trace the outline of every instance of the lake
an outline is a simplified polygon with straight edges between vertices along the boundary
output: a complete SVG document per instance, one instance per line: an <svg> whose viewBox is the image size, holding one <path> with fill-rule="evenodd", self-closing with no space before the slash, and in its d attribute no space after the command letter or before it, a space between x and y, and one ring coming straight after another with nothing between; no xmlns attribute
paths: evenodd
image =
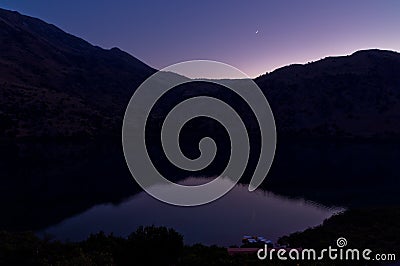
<svg viewBox="0 0 400 266"><path fill-rule="evenodd" d="M70 240L84 240L90 233L100 231L125 236L141 225L153 225L171 227L183 234L185 243L190 244L201 243L210 245L214 244L227 246L240 244L242 236L247 235L264 236L275 241L278 237L319 224L334 213L343 210L339 208L330 208L300 199L289 199L270 192L259 190L249 192L246 185L238 184L225 196L211 203L195 207L183 207L173 206L159 201L143 192L131 197L119 204L99 204L80 214L65 220L40 232L40 234L50 234L59 239ZM180 183L188 185L194 184L200 180L205 184L213 179L201 178L189 178Z"/></svg>
<svg viewBox="0 0 400 266"><path fill-rule="evenodd" d="M243 235L260 235L275 241L281 236L320 224L334 213L353 206L385 206L399 203L397 192L400 187L397 172L400 149L398 144L388 143L365 143L309 141L293 142L279 142L275 159L269 175L261 187L254 192L248 192L246 177L225 196L212 203L196 207L176 207L161 202L144 193L132 178L125 163L120 142L75 141L61 142L45 142L2 143L0 158L1 177L0 202L2 213L0 230L31 230L42 234L46 233L63 240L80 240L100 231L126 236L140 225L162 225L173 228L184 235L185 243L217 244L226 246L239 244ZM203 174L188 178L172 172L176 182L188 184L209 182L214 175Z"/></svg>

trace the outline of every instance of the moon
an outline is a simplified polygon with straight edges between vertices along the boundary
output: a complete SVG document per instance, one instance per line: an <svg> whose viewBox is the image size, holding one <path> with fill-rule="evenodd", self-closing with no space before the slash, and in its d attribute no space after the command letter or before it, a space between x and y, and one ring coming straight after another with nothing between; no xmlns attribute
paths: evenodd
<svg viewBox="0 0 400 266"><path fill-rule="evenodd" d="M259 31L257 29L256 33L257 35Z"/></svg>

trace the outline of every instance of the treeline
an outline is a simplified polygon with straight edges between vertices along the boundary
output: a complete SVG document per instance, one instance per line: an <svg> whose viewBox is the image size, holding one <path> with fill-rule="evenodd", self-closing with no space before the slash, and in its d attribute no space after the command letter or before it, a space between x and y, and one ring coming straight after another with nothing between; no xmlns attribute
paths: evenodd
<svg viewBox="0 0 400 266"><path fill-rule="evenodd" d="M205 246L200 244L185 246L183 240L183 236L173 229L151 226L149 227L140 227L127 237L119 237L112 234L108 235L102 232L90 235L86 240L78 242L64 242L52 240L48 237L40 238L32 232L0 232L0 265L55 265L59 266L68 265L80 265L84 266L99 265L214 265L263 265L257 258L255 254L244 256L230 256L227 252L226 248L214 246Z"/></svg>
<svg viewBox="0 0 400 266"><path fill-rule="evenodd" d="M320 225L313 228L309 228L302 232L297 232L280 238L278 242L280 244L296 247L320 249L327 248L329 246L336 247L336 240L342 237L347 240L346 248L356 248L360 250L367 249L371 249L375 254L380 253L390 254L394 253L399 260L400 256L399 252L400 248L400 206L391 206L389 207L363 208L351 209L333 216L326 220Z"/></svg>
<svg viewBox="0 0 400 266"><path fill-rule="evenodd" d="M40 238L32 232L0 232L0 265L117 265L187 265L196 266L205 265L209 266L216 265L365 265L365 261L279 261L259 260L255 254L229 256L226 248L215 246L206 246L201 244L189 245L184 245L183 236L171 228L150 226L148 227L139 227L136 231L125 237L114 236L113 234L107 235L102 232L90 235L87 239L79 242L64 242L53 240L49 237ZM373 254L382 253L389 254L394 253L399 259L400 241L400 207L385 207L387 208L363 209L352 209L336 215L324 221L322 225L280 238L278 242L293 247L321 249L329 246L336 247L336 239L343 237L347 239L347 244L346 248L371 249ZM378 265L377 261L370 261L368 265Z"/></svg>

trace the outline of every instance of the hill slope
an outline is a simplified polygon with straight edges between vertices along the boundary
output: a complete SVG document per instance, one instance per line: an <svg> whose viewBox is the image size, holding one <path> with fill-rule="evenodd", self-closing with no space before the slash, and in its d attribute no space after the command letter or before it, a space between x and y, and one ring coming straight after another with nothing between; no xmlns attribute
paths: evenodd
<svg viewBox="0 0 400 266"><path fill-rule="evenodd" d="M356 52L350 56L334 57L329 57L316 62L303 65L293 65L281 68L269 74L259 77L256 81L268 97L275 116L278 130L282 135L312 137L400 137L400 54L392 51L370 50Z"/></svg>
<svg viewBox="0 0 400 266"><path fill-rule="evenodd" d="M128 54L116 48L105 50L94 46L83 40L66 33L54 26L37 19L0 9L0 137L35 137L86 136L114 134L116 129L120 127L120 120L129 99L134 90L141 82L156 71Z"/></svg>
<svg viewBox="0 0 400 266"><path fill-rule="evenodd" d="M66 33L54 26L37 19L21 15L18 13L0 9L0 138L45 137L119 136L124 112L130 97L139 84L156 71L130 55L116 48L107 50L94 46L83 40ZM326 58L313 63L287 66L255 79L268 98L275 116L279 136L293 137L376 138L400 137L400 54L395 52L375 50L358 51L350 56ZM214 92L217 97L226 95L223 91L204 86L188 86L188 96L195 89L205 92Z"/></svg>

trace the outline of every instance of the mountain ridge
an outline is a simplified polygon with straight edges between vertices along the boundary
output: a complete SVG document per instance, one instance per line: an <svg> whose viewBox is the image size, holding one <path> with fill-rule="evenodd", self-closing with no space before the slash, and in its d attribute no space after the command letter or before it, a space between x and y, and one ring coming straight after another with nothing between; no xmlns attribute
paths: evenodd
<svg viewBox="0 0 400 266"><path fill-rule="evenodd" d="M368 138L372 137L383 138L398 137L400 132L399 124L400 118L400 54L393 51L374 50L358 51L349 56L329 57L309 64L286 67L255 79L259 86L264 89L272 107L277 121L278 130L284 135L293 135L300 136L353 138L357 137Z"/></svg>
<svg viewBox="0 0 400 266"><path fill-rule="evenodd" d="M91 44L39 19L22 15L17 12L0 9L0 107L0 139L93 137L120 136L123 115L128 102L136 88L148 77L157 71L131 55L117 48L107 50ZM347 56L327 57L317 61L301 65L295 64L283 67L254 79L266 95L275 116L279 136L314 138L400 138L400 58L400 54L394 51L373 49L359 51ZM190 87L206 91L205 87ZM216 96L223 96L223 92L217 91Z"/></svg>
<svg viewBox="0 0 400 266"><path fill-rule="evenodd" d="M261 79L266 77L267 76L286 69L301 67L320 63L326 61L334 60L338 60L352 57L360 55L364 56L365 55L387 55L385 56L392 55L399 55L398 51L382 49L374 48L370 49L366 49L358 50L348 55L344 55L328 56L322 58L315 61L311 61L306 63L295 63L276 68L273 71L262 74L255 78L255 80Z"/></svg>
<svg viewBox="0 0 400 266"><path fill-rule="evenodd" d="M43 21L13 12L0 9L0 87L0 103L3 107L0 113L0 119L4 121L0 127L0 138L51 137L80 137L102 135L113 135L120 127L120 123L115 117L120 116L135 88L156 71L132 56L116 48L106 50L90 44L84 40L64 32L56 27Z"/></svg>

